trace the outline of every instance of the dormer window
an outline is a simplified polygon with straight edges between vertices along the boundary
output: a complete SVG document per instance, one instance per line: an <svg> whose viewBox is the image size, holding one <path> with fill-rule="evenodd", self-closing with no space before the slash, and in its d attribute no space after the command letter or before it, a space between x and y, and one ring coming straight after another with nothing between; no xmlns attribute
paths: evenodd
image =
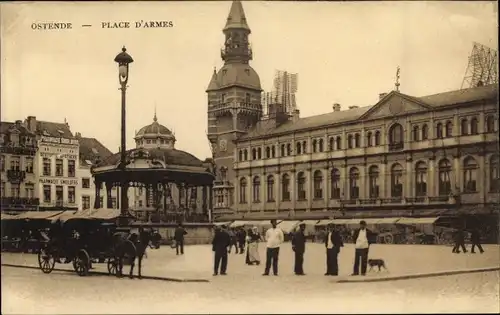
<svg viewBox="0 0 500 315"><path fill-rule="evenodd" d="M44 130L43 133L44 136L50 136L50 135L47 130Z"/></svg>
<svg viewBox="0 0 500 315"><path fill-rule="evenodd" d="M58 129L57 132L61 135L65 134L64 133L64 131Z"/></svg>

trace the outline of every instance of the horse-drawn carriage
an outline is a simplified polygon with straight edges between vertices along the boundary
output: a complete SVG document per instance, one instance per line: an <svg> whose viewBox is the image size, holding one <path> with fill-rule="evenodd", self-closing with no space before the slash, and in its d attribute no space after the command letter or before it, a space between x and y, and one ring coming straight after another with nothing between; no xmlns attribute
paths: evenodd
<svg viewBox="0 0 500 315"><path fill-rule="evenodd" d="M72 263L74 271L80 276L87 276L93 264L106 263L109 274L113 275L122 276L123 265L130 265L130 276L132 276L136 258L138 258L139 265L138 272L141 277L141 264L143 256L147 247L154 248L159 248L161 238L160 234L153 230L146 230L139 225L132 225L125 227L118 227L114 222L120 213L115 209L99 209L92 212L62 212L43 215L39 212L31 214L27 213L20 215L16 218L9 218L10 223L16 223L21 226L27 222L36 223L35 226L47 233L47 240L42 242L38 251L38 261L40 269L45 273L51 273L54 269L56 263L68 264ZM32 217L38 218L33 221Z"/></svg>

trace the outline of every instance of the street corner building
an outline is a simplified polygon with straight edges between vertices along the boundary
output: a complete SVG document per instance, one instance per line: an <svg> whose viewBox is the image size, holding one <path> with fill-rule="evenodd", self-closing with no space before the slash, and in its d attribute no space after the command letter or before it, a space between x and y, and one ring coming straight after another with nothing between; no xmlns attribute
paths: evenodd
<svg viewBox="0 0 500 315"><path fill-rule="evenodd" d="M258 74L250 65L253 55L249 40L250 28L240 1L233 1L224 30L224 47L220 53L225 66L213 72L206 92L208 96L208 138L211 143L216 170L214 189L214 217L220 221L243 219L300 219L392 217L399 216L430 217L445 213L456 216L461 213L486 216L487 220L498 222L498 211L495 206L499 201L498 109L498 85L479 84L470 88L417 97L399 92L399 82L393 91L374 96L379 101L369 106L343 106L334 103L331 113L302 118L299 110L278 99L263 107L263 92Z"/></svg>
<svg viewBox="0 0 500 315"><path fill-rule="evenodd" d="M212 164L211 160L201 161L190 153L175 149L176 138L172 131L159 123L155 112L152 123L141 128L134 137L136 148L126 151L126 157L125 176L120 167L120 153L112 154L93 166L91 171L95 181L95 198L93 208L111 208L120 209L119 203L112 193L115 189L119 195L121 191L120 185L123 175L127 184L127 192L128 208L135 217L143 221L158 222L209 222L211 212L212 188L214 177L212 173ZM102 196L102 188L107 192L105 202Z"/></svg>

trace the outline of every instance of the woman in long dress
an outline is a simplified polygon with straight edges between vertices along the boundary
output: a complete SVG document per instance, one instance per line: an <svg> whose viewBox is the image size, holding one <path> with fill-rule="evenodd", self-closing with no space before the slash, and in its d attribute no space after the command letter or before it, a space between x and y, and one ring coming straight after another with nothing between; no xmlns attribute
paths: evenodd
<svg viewBox="0 0 500 315"><path fill-rule="evenodd" d="M251 265L259 265L260 263L260 258L258 248L258 244L260 240L260 236L258 232L258 228L257 227L253 227L253 229L249 229L246 237L247 245L246 264Z"/></svg>

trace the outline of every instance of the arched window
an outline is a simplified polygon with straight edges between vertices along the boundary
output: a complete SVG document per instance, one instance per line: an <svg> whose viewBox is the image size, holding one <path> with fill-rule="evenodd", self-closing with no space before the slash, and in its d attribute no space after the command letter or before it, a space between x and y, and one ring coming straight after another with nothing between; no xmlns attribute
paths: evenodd
<svg viewBox="0 0 500 315"><path fill-rule="evenodd" d="M253 148L252 151L252 160L256 160L257 158L257 152L255 148Z"/></svg>
<svg viewBox="0 0 500 315"><path fill-rule="evenodd" d="M260 178L257 176L255 176L253 180L253 202L260 202L260 184L261 186Z"/></svg>
<svg viewBox="0 0 500 315"><path fill-rule="evenodd" d="M276 147L273 145L271 148L271 157L274 158L276 157Z"/></svg>
<svg viewBox="0 0 500 315"><path fill-rule="evenodd" d="M443 127L442 123L437 123L436 128L436 138L440 139L443 138Z"/></svg>
<svg viewBox="0 0 500 315"><path fill-rule="evenodd" d="M289 142L287 145L287 154L288 156L292 155L292 146Z"/></svg>
<svg viewBox="0 0 500 315"><path fill-rule="evenodd" d="M257 155L258 159L261 159L262 157L262 149L259 147L257 150Z"/></svg>
<svg viewBox="0 0 500 315"><path fill-rule="evenodd" d="M297 142L296 145L296 154L301 154L302 152L302 147L301 142Z"/></svg>
<svg viewBox="0 0 500 315"><path fill-rule="evenodd" d="M244 151L244 160L247 161L248 159L248 151L246 148Z"/></svg>
<svg viewBox="0 0 500 315"><path fill-rule="evenodd" d="M285 153L286 153L285 148L285 144L281 144L281 148L280 146L281 150L280 155L282 157L286 156Z"/></svg>
<svg viewBox="0 0 500 315"><path fill-rule="evenodd" d="M239 156L238 157L239 161L242 161L243 159L243 151L241 150L239 150Z"/></svg>
<svg viewBox="0 0 500 315"><path fill-rule="evenodd" d="M413 141L419 141L420 139L420 132L419 127L418 125L413 127L413 134L412 132Z"/></svg>
<svg viewBox="0 0 500 315"><path fill-rule="evenodd" d="M499 156L495 155L490 158L489 164L490 172L490 192L499 192L500 188L500 173Z"/></svg>
<svg viewBox="0 0 500 315"><path fill-rule="evenodd" d="M359 180L360 176L359 171L356 167L352 167L349 172L349 193L350 199L354 200L359 198Z"/></svg>
<svg viewBox="0 0 500 315"><path fill-rule="evenodd" d="M391 197L396 198L402 198L403 194L403 170L402 166L398 163L397 163L392 166L391 171Z"/></svg>
<svg viewBox="0 0 500 315"><path fill-rule="evenodd" d="M422 140L427 140L428 138L428 128L427 124L424 124L422 127Z"/></svg>
<svg viewBox="0 0 500 315"><path fill-rule="evenodd" d="M416 197L425 197L427 194L427 167L425 162L420 161L416 164L415 169L415 193Z"/></svg>
<svg viewBox="0 0 500 315"><path fill-rule="evenodd" d="M467 119L462 119L461 122L461 135L468 135L468 123Z"/></svg>
<svg viewBox="0 0 500 315"><path fill-rule="evenodd" d="M320 170L316 170L314 173L313 177L314 181L314 199L319 199L323 198L323 193L322 195L323 189L323 178L322 174Z"/></svg>
<svg viewBox="0 0 500 315"><path fill-rule="evenodd" d="M366 137L367 143L367 147L371 147L372 145L372 132L368 132Z"/></svg>
<svg viewBox="0 0 500 315"><path fill-rule="evenodd" d="M476 161L472 157L468 157L464 159L463 166L463 174L464 178L463 185L463 191L466 192L476 192L477 190L477 175L478 165Z"/></svg>
<svg viewBox="0 0 500 315"><path fill-rule="evenodd" d="M453 125L451 121L447 121L446 124L446 129L445 136L448 137L452 137L453 127Z"/></svg>
<svg viewBox="0 0 500 315"><path fill-rule="evenodd" d="M297 194L298 200L306 200L306 180L304 172L300 172L297 176Z"/></svg>
<svg viewBox="0 0 500 315"><path fill-rule="evenodd" d="M354 137L354 146L355 148L359 148L360 146L360 136L357 132Z"/></svg>
<svg viewBox="0 0 500 315"><path fill-rule="evenodd" d="M319 148L319 152L323 152L324 150L324 146L323 139L319 139L318 144Z"/></svg>
<svg viewBox="0 0 500 315"><path fill-rule="evenodd" d="M349 133L347 140L347 145L348 149L354 148L353 147L353 136L350 134Z"/></svg>
<svg viewBox="0 0 500 315"><path fill-rule="evenodd" d="M267 201L269 202L273 202L275 201L274 192L274 177L273 175L269 175L267 178Z"/></svg>
<svg viewBox="0 0 500 315"><path fill-rule="evenodd" d="M450 177L451 173L451 166L450 162L446 159L444 159L439 162L438 167L438 176L439 180L438 187L438 192L440 196L449 196L451 192L451 181Z"/></svg>
<svg viewBox="0 0 500 315"><path fill-rule="evenodd" d="M486 119L486 132L490 133L495 131L495 119L493 115L488 115Z"/></svg>
<svg viewBox="0 0 500 315"><path fill-rule="evenodd" d="M378 198L379 196L379 187L378 183L379 175L379 170L377 166L371 166L369 169L369 194L370 198Z"/></svg>
<svg viewBox="0 0 500 315"><path fill-rule="evenodd" d="M288 174L283 174L281 183L282 189L282 201L290 201L290 178Z"/></svg>
<svg viewBox="0 0 500 315"><path fill-rule="evenodd" d="M404 143L404 137L403 128L400 124L396 123L396 124L392 125L389 130L389 148L392 150L396 150L403 149Z"/></svg>
<svg viewBox="0 0 500 315"><path fill-rule="evenodd" d="M471 123L470 129L470 133L473 135L477 135L478 133L478 121L476 117L473 117L471 120L470 125Z"/></svg>
<svg viewBox="0 0 500 315"><path fill-rule="evenodd" d="M304 141L302 143L302 149L304 154L308 153L307 152L307 143L308 142Z"/></svg>
<svg viewBox="0 0 500 315"><path fill-rule="evenodd" d="M266 147L266 158L270 158L270 152L271 154L270 150L270 147Z"/></svg>
<svg viewBox="0 0 500 315"><path fill-rule="evenodd" d="M330 137L329 140L329 151L333 151L334 150L335 140L333 137Z"/></svg>
<svg viewBox="0 0 500 315"><path fill-rule="evenodd" d="M240 181L240 194L239 192L240 198L240 203L246 203L247 201L246 192L247 186L247 182L246 178L241 178Z"/></svg>
<svg viewBox="0 0 500 315"><path fill-rule="evenodd" d="M317 151L317 140L315 139L312 141L312 145L313 153L316 153Z"/></svg>
<svg viewBox="0 0 500 315"><path fill-rule="evenodd" d="M375 146L381 145L380 144L380 131L376 131L375 134L375 136L374 140Z"/></svg>
<svg viewBox="0 0 500 315"><path fill-rule="evenodd" d="M331 172L331 198L334 199L340 199L340 172L338 169L334 168Z"/></svg>
<svg viewBox="0 0 500 315"><path fill-rule="evenodd" d="M342 148L342 141L340 136L337 136L336 141L336 148L337 150L341 150Z"/></svg>

